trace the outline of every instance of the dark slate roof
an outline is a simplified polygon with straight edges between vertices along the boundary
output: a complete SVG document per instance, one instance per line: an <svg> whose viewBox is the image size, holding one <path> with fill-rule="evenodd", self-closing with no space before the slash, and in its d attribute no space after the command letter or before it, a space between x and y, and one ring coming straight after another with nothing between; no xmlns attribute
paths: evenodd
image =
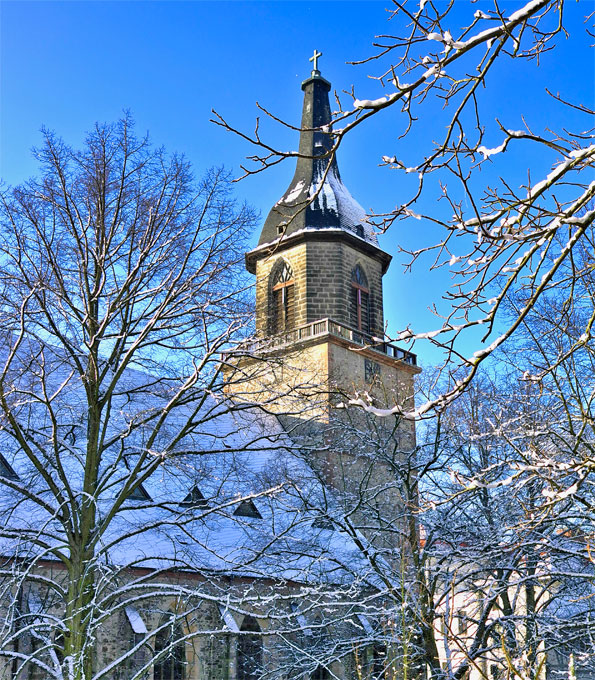
<svg viewBox="0 0 595 680"><path fill-rule="evenodd" d="M306 230L318 230L329 229L346 231L377 247L377 240L371 226L366 220L366 212L351 195L341 180L336 158L332 159L330 169L328 153L332 146L332 141L328 133L331 122L331 112L329 102L330 83L314 70L311 77L303 82L304 97L298 159L294 177L283 197L272 208L265 222L258 245L273 243L280 238L282 229L285 236ZM315 194L315 199L309 202Z"/></svg>

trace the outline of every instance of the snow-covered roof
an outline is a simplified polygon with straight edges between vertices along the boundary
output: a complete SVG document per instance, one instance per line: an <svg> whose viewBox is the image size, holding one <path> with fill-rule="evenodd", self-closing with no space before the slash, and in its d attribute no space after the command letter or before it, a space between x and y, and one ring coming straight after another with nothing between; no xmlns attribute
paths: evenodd
<svg viewBox="0 0 595 680"><path fill-rule="evenodd" d="M297 232L334 228L357 236L368 244L378 247L377 238L363 208L352 196L341 179L336 158L331 156L332 143L331 134L331 114L328 96L330 85L324 78L314 75L303 83L304 99L298 158L294 177L283 197L273 207L265 221L258 246L274 243Z"/></svg>
<svg viewBox="0 0 595 680"><path fill-rule="evenodd" d="M357 548L344 533L312 526L322 507L329 509L330 494L275 417L256 406L238 404L222 396L203 399L199 410L193 402L182 404L171 417L137 474L153 471L141 484L149 498L137 500L128 499L107 523L115 504L141 454L145 454L143 426L129 433L134 420L158 413L168 399L167 384L137 371L128 371L120 380L111 404L112 416L105 434L114 443L105 451L99 468L98 525L101 535L96 548L97 560L119 566L172 569L259 577L340 582L353 576L362 566ZM38 459L69 503L71 491L80 503L85 472L87 436L85 414L86 405L81 383L58 356L52 368L52 348L45 348L44 376L54 412L61 414L60 432L56 437L46 406L37 399L35 365L28 364L14 384L14 414L21 422L31 423L31 435L38 445ZM55 559L55 550L68 552L56 494L8 432L9 424L0 422L0 446L9 469L15 474L0 480L0 555ZM261 517L238 516L235 512L243 499L251 499ZM191 416L193 427L179 439L173 451L169 443ZM195 487L203 498L193 506L187 500ZM60 452L56 454L54 443L60 439Z"/></svg>
<svg viewBox="0 0 595 680"><path fill-rule="evenodd" d="M367 242L377 246L377 237L363 207L355 200L341 179L336 164L331 165L325 178L327 161L313 161L312 181L306 182L302 179L292 184L271 212L279 221L280 225L288 221L287 231L282 232L286 235L296 233L299 229L293 228L292 222L303 222L305 230L338 229L349 232ZM304 213L303 221L298 213L301 209Z"/></svg>

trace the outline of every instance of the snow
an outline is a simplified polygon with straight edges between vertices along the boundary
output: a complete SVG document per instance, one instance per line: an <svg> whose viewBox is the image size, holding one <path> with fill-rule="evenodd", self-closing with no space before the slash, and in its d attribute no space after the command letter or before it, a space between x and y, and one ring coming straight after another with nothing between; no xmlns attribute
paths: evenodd
<svg viewBox="0 0 595 680"><path fill-rule="evenodd" d="M335 168L331 167L324 178L324 168L318 167L313 178L313 183L309 188L309 198L313 200L313 207L324 211L328 210L334 212L339 219L339 227L343 230L350 231L355 235L375 245L378 243L373 227L368 221L366 212L363 208L353 197L340 178Z"/></svg>
<svg viewBox="0 0 595 680"><path fill-rule="evenodd" d="M339 530L328 536L311 528L315 516L304 507L304 497L315 503L330 496L276 419L259 408L235 405L220 398L207 400L195 417L196 429L179 442L180 451L161 455L179 422L186 422L191 405L181 407L164 432L164 441L155 441L156 458L149 457L144 464L156 466L152 474L141 482L152 500L126 504L103 529L97 548L97 560L140 568L161 568L271 578L342 580L352 578L357 569L359 549ZM0 485L0 552L5 556L25 553L30 560L67 550L52 498L39 474L32 474L29 461L4 432L0 432L2 451L20 479L27 480L25 500L14 502L19 490ZM113 397L114 416L107 434L109 438L121 429L127 432L131 414L159 409L164 400L155 391L155 378L131 371L122 377L121 392ZM103 517L108 516L138 457L143 431L138 436L127 435L127 451L123 459L118 456L120 444L106 451L100 471L101 493L96 500L100 526ZM81 487L84 470L85 427L81 424L71 451L60 459L71 490L76 494ZM64 412L71 421L83 423L75 412L81 406L79 382L71 381L56 398L65 402ZM263 519L243 519L233 514L241 498L252 498ZM179 505L196 484L209 505L193 510ZM41 432L45 416L35 402L22 406L22 416L33 412ZM133 630L141 628L142 620L127 612ZM55 381L63 383L62 371L56 371ZM40 607L31 594L32 608L39 611ZM364 563L358 566L365 573Z"/></svg>
<svg viewBox="0 0 595 680"><path fill-rule="evenodd" d="M399 80L398 75L392 82L397 88L401 90L405 90L411 87L411 83L401 83Z"/></svg>
<svg viewBox="0 0 595 680"><path fill-rule="evenodd" d="M236 621L229 609L223 606L224 605L219 605L219 610L221 614L223 620L227 628L233 633L239 633L240 630Z"/></svg>
<svg viewBox="0 0 595 680"><path fill-rule="evenodd" d="M352 196L341 180L336 164L332 163L329 168L328 159L314 159L312 180L309 184L300 179L295 185L289 189L277 205L284 204L290 206L300 199L305 210L305 226L292 232L288 235L292 236L312 230L320 231L329 229L347 231L360 238L374 245L379 244L372 224L368 221L366 212L363 208ZM319 211L326 219L322 221L333 226L325 227L314 226L308 222L309 216L314 211ZM263 249L267 249L279 240L277 237L274 241L261 244L250 252L255 253ZM320 220L316 218L316 225L320 224Z"/></svg>
<svg viewBox="0 0 595 680"><path fill-rule="evenodd" d="M304 181L300 180L292 190L282 198L280 202L285 203L291 203L295 201L299 198L302 193L304 189Z"/></svg>
<svg viewBox="0 0 595 680"><path fill-rule="evenodd" d="M145 624L138 611L132 606L125 606L125 612L132 629L134 633L139 634L145 634L148 632Z"/></svg>
<svg viewBox="0 0 595 680"><path fill-rule="evenodd" d="M575 495L579 487L578 482L576 482L564 490L555 490L543 489L542 494L545 497L551 499L555 499L559 501L563 500L570 496Z"/></svg>
<svg viewBox="0 0 595 680"><path fill-rule="evenodd" d="M546 178L533 186L528 192L528 197L531 198L540 193L546 188L556 181L577 161L587 160L595 156L595 144L587 147L575 150L571 152L566 160L561 162L548 174ZM592 187L595 183L591 183Z"/></svg>
<svg viewBox="0 0 595 680"><path fill-rule="evenodd" d="M506 148L507 143L506 141L497 147L489 149L482 145L478 147L478 152L482 154L485 160L486 159L493 155L503 152Z"/></svg>
<svg viewBox="0 0 595 680"><path fill-rule="evenodd" d="M408 208L404 206L403 211L406 216L415 218L415 219L419 220L423 219L421 215L414 212Z"/></svg>
<svg viewBox="0 0 595 680"><path fill-rule="evenodd" d="M535 9L539 7L547 4L547 0L532 0L529 3L509 16L508 19L509 21L514 22L522 18L531 12Z"/></svg>
<svg viewBox="0 0 595 680"><path fill-rule="evenodd" d="M595 210L591 210L585 212L582 216L578 217L579 216L574 216L566 217L561 220L563 224L572 224L577 225L592 221L594 216Z"/></svg>
<svg viewBox="0 0 595 680"><path fill-rule="evenodd" d="M354 108L363 109L371 109L376 108L382 105L387 103L390 99L389 95L385 95L381 97L374 100L364 99L365 100L355 99L353 105Z"/></svg>
<svg viewBox="0 0 595 680"><path fill-rule="evenodd" d="M426 72L422 76L424 80L436 75L436 74L440 72L439 66L437 65L433 65L425 71Z"/></svg>
<svg viewBox="0 0 595 680"><path fill-rule="evenodd" d="M425 37L429 40L435 40L446 44L446 53L451 48L458 50L464 49L479 44L485 40L487 44L488 49L490 49L494 38L501 36L503 32L503 26L500 24L480 32L464 41L453 41L451 34L448 30L442 35L438 33L430 33ZM545 6L549 0L533 0L508 18L508 22L513 24L527 16L535 9L541 6ZM483 13L478 17L479 10L473 15L477 18L491 18ZM509 30L507 23L506 30Z"/></svg>
<svg viewBox="0 0 595 680"><path fill-rule="evenodd" d="M357 617L362 625L367 635L373 636L374 634L374 630L367 617L363 614L357 614Z"/></svg>

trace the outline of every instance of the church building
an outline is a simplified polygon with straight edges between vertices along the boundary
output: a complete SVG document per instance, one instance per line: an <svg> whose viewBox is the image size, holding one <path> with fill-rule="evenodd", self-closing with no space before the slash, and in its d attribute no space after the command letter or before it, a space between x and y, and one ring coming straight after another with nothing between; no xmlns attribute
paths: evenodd
<svg viewBox="0 0 595 680"><path fill-rule="evenodd" d="M316 61L310 77L301 84L304 95L298 156L294 177L284 194L268 213L257 246L246 254L246 269L256 277L256 320L257 342L250 346L250 358L241 362L244 375L249 376L239 391L251 395L255 401L270 398L270 408L280 415L289 432L305 435L326 433L323 443L326 453L317 456L326 483L334 484L342 456L353 454L355 421L369 421L358 408L343 408L355 394L377 408L413 409L413 378L419 371L415 355L386 341L383 302L383 279L392 257L379 247L377 237L360 204L354 199L342 181L332 139L329 94L332 85L319 72ZM374 425L389 433L394 446L401 451L411 451L415 445L415 424L411 421L388 417L374 420ZM266 372L259 368L258 353L270 360ZM270 357L276 357L282 369L276 371Z"/></svg>
<svg viewBox="0 0 595 680"><path fill-rule="evenodd" d="M180 404L200 425L179 437L179 452L156 465L149 455L146 475L137 463L145 445L141 432L106 450L101 469L109 472L108 482L93 496L98 518L110 515L90 561L95 595L84 607L92 625L93 677L109 680L303 680L393 678L396 611L379 617L388 592L397 603L408 567L400 529L408 517L398 474L415 448L415 423L399 413L413 410L413 379L419 371L415 355L386 341L382 282L392 257L382 249L364 211L343 183L333 145L330 84L320 73L315 52L314 69L302 85L304 96L297 166L289 187L269 212L257 245L245 255L247 271L255 276L256 305L255 336L224 357L225 395L202 394L200 406ZM65 612L79 593L71 591L63 518L49 501L47 478L6 432L0 432L0 553L4 559L0 593L0 679L63 680L69 660L64 658ZM74 485L84 478L86 429L80 381L56 369L56 403L71 415L56 461L48 454L46 465ZM123 389L113 396L113 430L129 434L133 414L159 412L165 398L158 381L135 370L123 375ZM25 395L19 414L45 434L57 426L30 396L29 375L14 383L15 393ZM49 346L23 345L33 357L45 352L47 365L63 366L63 358ZM393 409L396 414L378 418L350 402L355 397L379 409ZM129 492L129 480L141 478Z"/></svg>

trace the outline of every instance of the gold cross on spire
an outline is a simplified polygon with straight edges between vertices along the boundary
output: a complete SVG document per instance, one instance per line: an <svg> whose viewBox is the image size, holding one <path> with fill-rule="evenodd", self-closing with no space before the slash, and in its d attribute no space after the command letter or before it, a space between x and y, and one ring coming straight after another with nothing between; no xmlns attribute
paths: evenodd
<svg viewBox="0 0 595 680"><path fill-rule="evenodd" d="M308 58L310 59L308 60L313 62L313 71L318 71L318 58L322 56L322 53L318 51L315 49L312 57Z"/></svg>

